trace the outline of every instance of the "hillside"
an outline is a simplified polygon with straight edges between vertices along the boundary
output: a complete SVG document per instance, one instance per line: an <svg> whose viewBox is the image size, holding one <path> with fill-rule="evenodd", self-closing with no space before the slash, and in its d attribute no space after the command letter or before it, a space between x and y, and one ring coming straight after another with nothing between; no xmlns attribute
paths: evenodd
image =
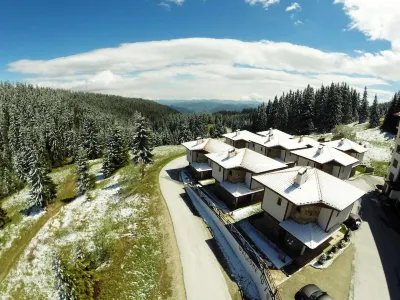
<svg viewBox="0 0 400 300"><path fill-rule="evenodd" d="M260 103L256 101L246 101L224 100L156 100L156 102L161 104L166 105L180 112L185 113L192 113L207 112L212 113L222 111L241 111L244 109L252 108L256 108Z"/></svg>

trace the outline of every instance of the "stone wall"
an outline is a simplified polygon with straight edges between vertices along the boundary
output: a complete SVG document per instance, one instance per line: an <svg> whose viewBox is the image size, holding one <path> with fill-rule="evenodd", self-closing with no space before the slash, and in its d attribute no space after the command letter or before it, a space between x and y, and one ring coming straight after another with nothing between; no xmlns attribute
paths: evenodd
<svg viewBox="0 0 400 300"><path fill-rule="evenodd" d="M293 206L292 210L290 214L290 218L291 218L296 222L300 224L317 223L319 215L321 208L317 206L313 205L307 205L305 206Z"/></svg>
<svg viewBox="0 0 400 300"><path fill-rule="evenodd" d="M203 163L207 163L208 162L208 158L204 155L206 154L201 152L195 151L193 153L194 157L193 158L193 162Z"/></svg>
<svg viewBox="0 0 400 300"><path fill-rule="evenodd" d="M228 174L227 181L234 184L239 183L244 183L245 181L246 171L241 169L229 169L231 170L227 170Z"/></svg>
<svg viewBox="0 0 400 300"><path fill-rule="evenodd" d="M234 143L234 147L239 148L237 149L246 148L246 141L244 140L236 140Z"/></svg>

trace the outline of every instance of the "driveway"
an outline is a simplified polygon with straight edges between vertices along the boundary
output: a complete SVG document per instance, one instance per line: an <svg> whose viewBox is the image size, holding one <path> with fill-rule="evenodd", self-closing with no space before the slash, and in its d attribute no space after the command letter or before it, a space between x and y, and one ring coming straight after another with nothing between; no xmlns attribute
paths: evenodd
<svg viewBox="0 0 400 300"><path fill-rule="evenodd" d="M360 229L354 233L354 238L356 249L353 263L354 267L352 286L353 292L349 299L359 300L378 299L382 300L391 299L400 299L400 236L399 231L396 227L400 220L392 217L390 208L379 202L377 194L373 192L375 188L375 184L382 184L382 178L371 176L363 176L353 181L349 182L369 193L363 198L359 213L363 219L363 223Z"/></svg>
<svg viewBox="0 0 400 300"><path fill-rule="evenodd" d="M186 157L184 156L171 162L164 167L160 173L159 178L161 191L166 202L171 216L178 245L182 264L187 299L191 300L198 299L231 299L226 282L223 276L219 262L210 248L206 241L210 239L210 234L208 230L205 226L202 219L194 215L182 197L185 193L183 186L178 180L179 170L187 165Z"/></svg>

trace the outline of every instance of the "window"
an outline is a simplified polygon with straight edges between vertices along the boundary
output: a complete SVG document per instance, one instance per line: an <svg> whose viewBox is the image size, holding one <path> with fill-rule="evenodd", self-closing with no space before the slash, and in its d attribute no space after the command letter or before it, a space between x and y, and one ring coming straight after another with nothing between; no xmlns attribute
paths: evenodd
<svg viewBox="0 0 400 300"><path fill-rule="evenodd" d="M307 166L310 166L310 162L307 162Z"/></svg>
<svg viewBox="0 0 400 300"><path fill-rule="evenodd" d="M263 147L261 147L261 151L263 151Z"/></svg>
<svg viewBox="0 0 400 300"><path fill-rule="evenodd" d="M232 175L232 170L229 170L229 175Z"/></svg>
<svg viewBox="0 0 400 300"><path fill-rule="evenodd" d="M219 172L223 171L222 170L221 166L219 166Z"/></svg>
<svg viewBox="0 0 400 300"><path fill-rule="evenodd" d="M394 177L394 175L395 174L391 173L389 175L389 180L392 181L393 181Z"/></svg>
<svg viewBox="0 0 400 300"><path fill-rule="evenodd" d="M255 143L252 143L252 147L254 148L255 147Z"/></svg>
<svg viewBox="0 0 400 300"><path fill-rule="evenodd" d="M400 145L397 145L396 152L400 154Z"/></svg>
<svg viewBox="0 0 400 300"><path fill-rule="evenodd" d="M301 207L299 206L296 207L297 212L301 212Z"/></svg>
<svg viewBox="0 0 400 300"><path fill-rule="evenodd" d="M281 206L282 202L282 200L279 196L277 203L278 206Z"/></svg>
<svg viewBox="0 0 400 300"><path fill-rule="evenodd" d="M213 162L211 161L209 161L209 164L212 169L213 166Z"/></svg>
<svg viewBox="0 0 400 300"><path fill-rule="evenodd" d="M344 173L344 168L342 166L341 170L341 173Z"/></svg>
<svg viewBox="0 0 400 300"><path fill-rule="evenodd" d="M393 161L393 167L397 168L398 164L398 162L395 158Z"/></svg>
<svg viewBox="0 0 400 300"><path fill-rule="evenodd" d="M340 215L340 211L337 211L336 217L338 217Z"/></svg>

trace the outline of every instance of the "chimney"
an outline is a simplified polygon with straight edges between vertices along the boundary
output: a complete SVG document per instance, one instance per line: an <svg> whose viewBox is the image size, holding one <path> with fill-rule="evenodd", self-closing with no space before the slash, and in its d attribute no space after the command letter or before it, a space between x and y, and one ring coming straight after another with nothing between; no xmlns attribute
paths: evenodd
<svg viewBox="0 0 400 300"><path fill-rule="evenodd" d="M303 136L300 136L299 141L299 142L303 142Z"/></svg>
<svg viewBox="0 0 400 300"><path fill-rule="evenodd" d="M196 140L197 141L197 145L201 144L203 141L201 137L197 137Z"/></svg>
<svg viewBox="0 0 400 300"><path fill-rule="evenodd" d="M304 182L305 184L306 178L306 173L308 169L304 167L302 168L300 168L296 176L295 183L299 186L301 186Z"/></svg>
<svg viewBox="0 0 400 300"><path fill-rule="evenodd" d="M228 150L228 158L231 158L235 156L235 148L231 148L233 149Z"/></svg>
<svg viewBox="0 0 400 300"><path fill-rule="evenodd" d="M324 146L322 145L320 145L317 150L317 153L318 155L323 153Z"/></svg>
<svg viewBox="0 0 400 300"><path fill-rule="evenodd" d="M341 138L339 142L339 146L343 145L344 143L344 138Z"/></svg>
<svg viewBox="0 0 400 300"><path fill-rule="evenodd" d="M269 135L273 134L273 128L270 128L269 131Z"/></svg>
<svg viewBox="0 0 400 300"><path fill-rule="evenodd" d="M240 132L240 129L237 129L236 131L236 135L234 136L238 136Z"/></svg>

